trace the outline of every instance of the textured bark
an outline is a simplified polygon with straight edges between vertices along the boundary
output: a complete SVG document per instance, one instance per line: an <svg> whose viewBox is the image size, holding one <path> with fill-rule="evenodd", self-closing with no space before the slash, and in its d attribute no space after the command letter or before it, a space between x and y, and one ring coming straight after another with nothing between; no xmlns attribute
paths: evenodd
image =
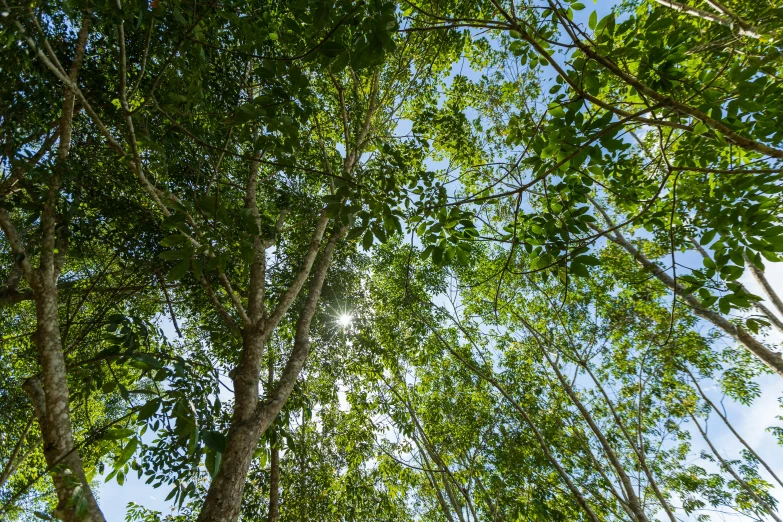
<svg viewBox="0 0 783 522"><path fill-rule="evenodd" d="M62 398L58 393L44 392L46 386L57 386L56 379L45 379L43 383L38 377L31 377L25 381L23 388L31 400L34 412L43 437L43 452L49 469L53 471L52 476L58 500L54 515L65 522L106 522L93 495L85 476L80 458L75 448L70 422L70 413L68 407L62 408ZM83 517L78 516L74 503L74 492L79 485L87 503L87 514Z"/></svg>
<svg viewBox="0 0 783 522"><path fill-rule="evenodd" d="M256 330L244 336L243 361L239 364L243 371L234 376L236 404L227 439L226 451L223 455L220 468L213 480L198 518L198 522L235 522L239 516L246 477L255 450L261 435L265 432L277 416L293 390L296 381L309 353L309 336L311 322L316 312L322 288L338 240L346 231L342 229L331 235L321 254L312 277L306 301L297 321L293 348L275 391L267 401L258 401L258 386L261 360L251 358L255 354L261 354L266 336L263 331Z"/></svg>
<svg viewBox="0 0 783 522"><path fill-rule="evenodd" d="M63 225L58 223L57 209L62 175L69 152L75 96L74 85L78 76L85 50L90 27L90 15L85 15L78 34L75 53L66 84L59 128L59 142L54 173L48 183L48 189L41 219L41 238L39 266L34 268L27 257L26 250L7 213L0 211L0 222L17 260L18 266L31 289L35 303L37 328L34 339L38 352L42 378L32 377L25 382L24 389L30 398L42 433L44 456L51 471L58 499L55 515L67 522L83 521L105 522L84 474L82 463L75 444L71 421L65 359L62 348L58 314L58 295L57 282L64 263L67 246L67 231ZM77 511L80 495L87 503L86 515L81 516Z"/></svg>
<svg viewBox="0 0 783 522"><path fill-rule="evenodd" d="M276 444L271 448L270 463L270 486L269 507L267 521L270 522L277 522L279 518L279 498L280 476L280 458L278 445Z"/></svg>

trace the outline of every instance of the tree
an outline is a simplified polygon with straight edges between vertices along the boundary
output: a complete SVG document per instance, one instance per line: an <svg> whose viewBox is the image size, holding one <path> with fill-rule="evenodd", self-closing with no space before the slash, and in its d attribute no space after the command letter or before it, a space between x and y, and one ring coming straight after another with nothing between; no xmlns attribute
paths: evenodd
<svg viewBox="0 0 783 522"><path fill-rule="evenodd" d="M781 328L780 303L764 263L780 261L781 117L780 5L633 0L616 4L607 16L561 0L462 2L297 2L205 3L184 2L3 4L1 65L10 80L3 85L0 199L3 412L2 516L104 520L92 489L94 476L123 483L133 471L154 487L168 486L176 520L543 520L675 520L710 507L750 517L778 519L770 479L780 483L773 462L751 446L717 405L712 386L745 406L759 396L758 376L783 373L780 353L767 333ZM705 426L721 421L745 449L738 459L726 454ZM771 301L769 307L739 282L747 267ZM153 521L158 515L134 503L128 518Z"/></svg>

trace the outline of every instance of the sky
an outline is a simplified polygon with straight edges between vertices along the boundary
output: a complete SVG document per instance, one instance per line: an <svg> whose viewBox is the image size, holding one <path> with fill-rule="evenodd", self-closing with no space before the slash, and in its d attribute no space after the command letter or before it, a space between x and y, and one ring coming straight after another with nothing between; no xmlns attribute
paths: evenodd
<svg viewBox="0 0 783 522"><path fill-rule="evenodd" d="M783 413L777 399L783 395L783 381L775 375L766 375L758 379L761 389L761 395L749 408L727 400L723 402L727 416L741 436L761 455L773 469L783 471L783 453L774 436L765 429L770 426L782 424L775 417ZM109 522L125 520L128 502L134 502L166 514L171 512L171 503L164 500L169 491L167 485L155 490L144 482L145 478L137 479L135 473L131 473L121 487L115 481L101 484L97 489L100 505ZM731 459L739 457L742 446L736 438L723 424L719 417L713 414L706 426L709 436L724 457ZM599 19L606 15L617 2L613 0L600 0L592 4L583 0L587 8L574 14L577 21L587 25L587 19L593 10L597 11ZM767 276L772 286L783 293L783 264L773 264L767 263ZM747 270L740 280L750 292L763 297L763 291ZM714 403L721 404L721 392L714 383L703 383L703 389ZM692 439L694 443L694 453L708 449L698 433L694 431ZM779 347L783 341L783 336L772 330L767 341ZM171 323L164 317L161 322L165 332L173 339L175 335ZM737 516L725 516L714 513L708 513L716 520L738 520ZM783 505L783 492L778 487L773 494ZM461 67L458 71L471 77L476 74ZM762 468L761 473L769 482L773 483ZM768 308L773 309L769 302L764 301ZM703 324L703 328L710 328L708 324Z"/></svg>

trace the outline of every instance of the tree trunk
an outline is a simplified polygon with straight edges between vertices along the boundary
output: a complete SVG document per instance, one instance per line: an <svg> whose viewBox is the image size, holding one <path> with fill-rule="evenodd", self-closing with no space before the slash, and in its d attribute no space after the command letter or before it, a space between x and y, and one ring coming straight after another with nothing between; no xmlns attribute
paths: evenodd
<svg viewBox="0 0 783 522"><path fill-rule="evenodd" d="M780 354L770 349L756 339L742 327L731 323L721 315L703 306L700 300L692 294L686 294L685 289L670 276L658 265L650 260L634 246L617 230L612 233L608 233L594 226L595 230L603 234L609 240L621 247L649 272L666 286L675 292L677 297L692 308L694 314L710 322L731 337L735 339L778 375L783 377L783 359ZM604 209L594 200L590 198L591 203L602 215L609 226L614 227L612 221Z"/></svg>
<svg viewBox="0 0 783 522"><path fill-rule="evenodd" d="M291 393L309 353L310 340L309 335L311 322L316 312L321 292L335 248L337 240L347 231L343 228L331 234L324 248L312 277L306 301L297 321L293 348L275 391L269 399L263 402L258 401L258 388L261 360L248 358L252 365L245 365L242 361L239 367L246 369L234 376L236 405L228 435L226 448L218 473L213 478L197 522L235 522L239 516L246 477L259 439L278 415ZM254 335L244 334L244 343L261 343L243 347L243 358L250 351L263 351L263 344L268 334L258 330ZM249 371L244 366L252 366L255 372Z"/></svg>
<svg viewBox="0 0 783 522"><path fill-rule="evenodd" d="M764 291L778 313L783 314L783 302L772 287L766 277L764 271L755 266L750 260L746 258L746 262L752 274ZM771 321L776 320L779 324L780 320L775 317L770 319Z"/></svg>
<svg viewBox="0 0 783 522"><path fill-rule="evenodd" d="M35 337L42 369L43 383L35 376L25 382L24 389L31 399L43 437L43 450L48 466L54 469L53 478L59 502L55 513L67 522L82 520L94 522L106 522L99 508L86 479L78 452L75 446L71 423L65 361L61 345L57 304L57 291L55 282L42 281L36 297L36 315L38 328ZM82 518L77 513L74 495L77 486L82 486L81 490L86 502L87 514Z"/></svg>
<svg viewBox="0 0 783 522"><path fill-rule="evenodd" d="M275 443L271 445L270 452L270 486L269 505L267 522L277 522L279 515L279 499L280 477L280 469L279 438L275 437ZM274 365L270 353L268 372L267 393L271 394L273 390L274 372Z"/></svg>
<svg viewBox="0 0 783 522"><path fill-rule="evenodd" d="M263 426L254 418L254 413L259 404L258 388L259 384L260 358L252 360L248 353L263 351L264 340L259 332L250 331L246 328L243 334L243 345L242 356L259 364L246 364L246 360L237 365L244 370L232 376L234 384L235 404L227 437L226 450L222 456L221 464L211 484L198 521L231 522L238 520L246 477L260 438L267 426Z"/></svg>
<svg viewBox="0 0 783 522"><path fill-rule="evenodd" d="M634 490L633 484L622 463L614 450L612 445L596 423L588 410L581 401L574 390L550 356L538 337L538 332L531 331L535 337L541 351L568 396L579 411L582 417L599 441L612 466L615 470L628 499L628 505L634 516L641 522L648 522L648 518L637 495Z"/></svg>
<svg viewBox="0 0 783 522"><path fill-rule="evenodd" d="M269 507L267 521L270 522L277 522L279 518L279 486L280 476L279 463L279 446L276 444L271 447L270 464L270 484Z"/></svg>

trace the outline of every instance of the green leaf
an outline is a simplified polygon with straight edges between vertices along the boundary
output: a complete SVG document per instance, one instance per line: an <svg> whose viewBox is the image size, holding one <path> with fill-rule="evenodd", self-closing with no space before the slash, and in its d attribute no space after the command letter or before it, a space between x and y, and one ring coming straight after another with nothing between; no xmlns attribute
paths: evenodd
<svg viewBox="0 0 783 522"><path fill-rule="evenodd" d="M364 235L362 242L362 246L365 251L369 250L371 247L373 243L373 235L371 231L367 230Z"/></svg>
<svg viewBox="0 0 783 522"><path fill-rule="evenodd" d="M176 281L181 279L187 274L190 269L190 259L185 259L176 265L171 269L167 275L167 279L170 281Z"/></svg>
<svg viewBox="0 0 783 522"><path fill-rule="evenodd" d="M600 261L596 257L589 255L580 255L573 258L572 263L578 263L591 266L596 266L600 265Z"/></svg>
<svg viewBox="0 0 783 522"><path fill-rule="evenodd" d="M716 235L717 231L713 229L714 230L708 230L702 237L700 242L702 247L706 247L712 242Z"/></svg>
<svg viewBox="0 0 783 522"><path fill-rule="evenodd" d="M597 22L597 12L593 11L590 16L589 18L588 25L591 30L595 30Z"/></svg>
<svg viewBox="0 0 783 522"><path fill-rule="evenodd" d="M115 464L115 468L118 468L126 463L135 453L138 447L139 442L137 438L133 437L135 438L130 439L126 445L123 449L118 460Z"/></svg>
<svg viewBox="0 0 783 522"><path fill-rule="evenodd" d="M138 421L144 421L148 419L154 415L157 411L160 406L161 400L156 398L149 401L139 410L137 417Z"/></svg>
<svg viewBox="0 0 783 522"><path fill-rule="evenodd" d="M135 430L127 428L112 428L106 432L102 438L105 440L117 440L127 438L136 434Z"/></svg>
<svg viewBox="0 0 783 522"><path fill-rule="evenodd" d="M219 453L224 453L226 448L226 436L220 432L214 431L206 431L206 430L201 433L201 438L207 448Z"/></svg>
<svg viewBox="0 0 783 522"><path fill-rule="evenodd" d="M698 135L703 134L709 131L709 127L707 125L700 121L694 126L693 133L694 135Z"/></svg>
<svg viewBox="0 0 783 522"><path fill-rule="evenodd" d="M366 230L360 227L354 227L346 236L346 240L352 240L357 238L362 235L362 233Z"/></svg>
<svg viewBox="0 0 783 522"><path fill-rule="evenodd" d="M590 276L588 269L582 264L578 263L572 263L569 270L571 274L578 277L582 277L586 278Z"/></svg>
<svg viewBox="0 0 783 522"><path fill-rule="evenodd" d="M346 47L342 43L334 41L328 41L321 46L318 50L318 52L327 57L331 58L336 57L346 51Z"/></svg>
<svg viewBox="0 0 783 522"><path fill-rule="evenodd" d="M169 247L177 246L183 244L187 241L186 237L180 234L174 234L163 239L160 243L162 246Z"/></svg>

